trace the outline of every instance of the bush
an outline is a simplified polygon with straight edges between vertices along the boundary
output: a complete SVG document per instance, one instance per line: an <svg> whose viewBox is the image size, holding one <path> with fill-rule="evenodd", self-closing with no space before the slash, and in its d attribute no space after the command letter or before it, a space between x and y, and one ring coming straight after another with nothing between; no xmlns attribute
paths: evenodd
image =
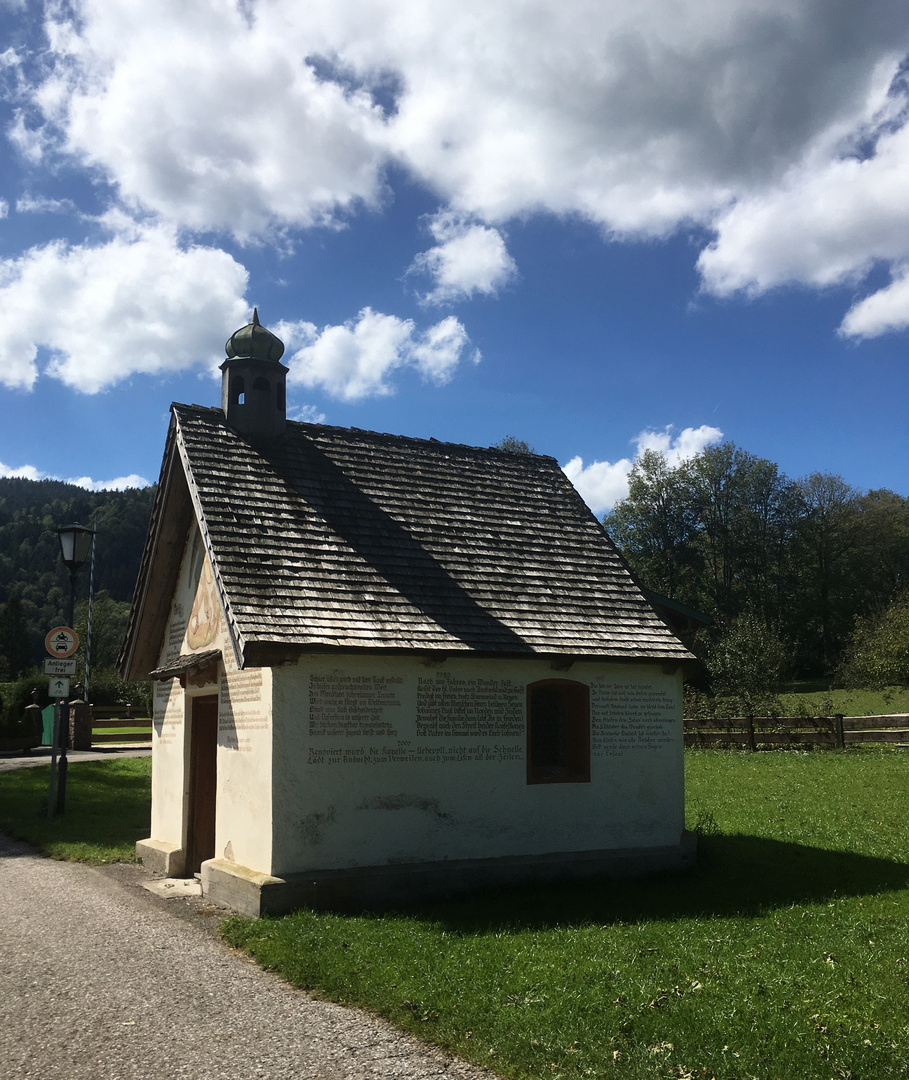
<svg viewBox="0 0 909 1080"><path fill-rule="evenodd" d="M781 639L759 619L746 611L720 630L707 647L706 665L716 697L725 699L725 708L743 716L776 715L780 709L777 695L787 660L787 650Z"/></svg>
<svg viewBox="0 0 909 1080"><path fill-rule="evenodd" d="M13 682L3 684L0 694L0 739L18 739L34 735L28 715L25 711L27 706L32 704L32 691L37 688L39 692L37 704L43 709L49 702L47 691L48 677L36 671L31 675L23 677ZM41 737L39 731L38 743Z"/></svg>
<svg viewBox="0 0 909 1080"><path fill-rule="evenodd" d="M151 716L152 700L152 684L148 682L126 682L121 679L115 668L105 667L91 673L89 694L92 704L110 706L129 703L134 707L134 715Z"/></svg>
<svg viewBox="0 0 909 1080"><path fill-rule="evenodd" d="M845 661L838 672L839 681L848 688L881 689L886 686L909 685L909 593L899 596L879 617L857 618Z"/></svg>

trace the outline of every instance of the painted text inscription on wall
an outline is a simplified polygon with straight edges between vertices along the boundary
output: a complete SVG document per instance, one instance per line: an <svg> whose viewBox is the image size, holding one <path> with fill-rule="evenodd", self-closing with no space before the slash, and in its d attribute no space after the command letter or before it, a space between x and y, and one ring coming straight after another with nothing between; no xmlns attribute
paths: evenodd
<svg viewBox="0 0 909 1080"><path fill-rule="evenodd" d="M221 680L218 723L219 737L223 744L231 748L251 753L251 736L245 733L255 730L267 730L269 726L266 704L262 701L263 683L263 673L261 669L249 669L241 672L225 674Z"/></svg>
<svg viewBox="0 0 909 1080"><path fill-rule="evenodd" d="M673 693L654 685L614 681L601 676L591 682L592 752L594 757L617 756L629 751L660 751L672 744L677 736L673 726L677 722L677 703Z"/></svg>
<svg viewBox="0 0 909 1080"><path fill-rule="evenodd" d="M402 677L330 674L323 675L311 674L309 689L309 735L314 736L350 736L366 738L393 738L397 733L392 724L383 720L383 711L390 707L399 707L401 703L397 693L403 681Z"/></svg>
<svg viewBox="0 0 909 1080"><path fill-rule="evenodd" d="M447 674L410 679L380 675L310 674L308 700L309 765L323 765L494 762L524 760L523 686L506 679L457 679Z"/></svg>
<svg viewBox="0 0 909 1080"><path fill-rule="evenodd" d="M508 738L524 735L523 701L524 695L523 687L507 679L456 679L448 676L437 678L418 678L416 731L417 737L440 736L459 738Z"/></svg>

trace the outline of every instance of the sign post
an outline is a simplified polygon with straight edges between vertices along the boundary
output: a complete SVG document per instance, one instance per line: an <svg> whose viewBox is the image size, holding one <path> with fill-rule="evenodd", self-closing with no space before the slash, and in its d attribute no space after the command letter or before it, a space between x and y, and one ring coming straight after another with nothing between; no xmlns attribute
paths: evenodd
<svg viewBox="0 0 909 1080"><path fill-rule="evenodd" d="M51 674L48 689L49 693L54 699L54 722L51 755L51 765L48 798L48 817L52 818L56 812L62 812L65 795L68 764L67 754L68 732L64 728L64 701L68 698L70 690L69 667L75 672L75 661L70 659L78 648L78 636L70 627L55 627L46 635L45 646L50 656L45 661L45 672ZM66 666L66 675L59 670L61 666ZM57 757L59 748L60 754L58 763Z"/></svg>

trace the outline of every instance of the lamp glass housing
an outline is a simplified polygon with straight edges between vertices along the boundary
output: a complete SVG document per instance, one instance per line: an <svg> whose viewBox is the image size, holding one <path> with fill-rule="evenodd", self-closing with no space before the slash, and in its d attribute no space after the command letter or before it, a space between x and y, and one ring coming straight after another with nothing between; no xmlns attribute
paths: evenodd
<svg viewBox="0 0 909 1080"><path fill-rule="evenodd" d="M71 525L61 527L57 530L60 542L62 561L73 572L77 571L89 558L94 534L94 530L80 524L75 523Z"/></svg>

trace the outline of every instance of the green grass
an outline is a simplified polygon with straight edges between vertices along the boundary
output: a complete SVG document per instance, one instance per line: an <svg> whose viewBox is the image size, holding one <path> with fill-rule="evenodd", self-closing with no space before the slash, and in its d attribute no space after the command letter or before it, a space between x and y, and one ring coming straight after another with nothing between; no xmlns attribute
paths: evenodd
<svg viewBox="0 0 909 1080"><path fill-rule="evenodd" d="M97 762L77 762L69 765L64 813L51 819L46 816L50 766L29 767L0 774L0 827L8 834L28 841L53 858L97 864L136 861L135 842L149 835L151 761L147 758Z"/></svg>
<svg viewBox="0 0 909 1080"><path fill-rule="evenodd" d="M793 714L828 715L839 713L846 716L878 715L909 712L909 687L903 686L888 687L880 691L862 690L824 689L821 685L812 684L812 690L787 692L780 695L783 715Z"/></svg>
<svg viewBox="0 0 909 1080"><path fill-rule="evenodd" d="M423 1037L508 1077L759 1080L872 1080L909 1075L909 814L909 756L900 750L870 750L844 754L783 752L751 755L714 751L686 752L690 825L703 831L699 868L689 875L636 881L502 891L390 915L357 917L301 912L284 919L231 919L223 928L226 938L296 984L328 999L365 1006Z"/></svg>
<svg viewBox="0 0 909 1080"><path fill-rule="evenodd" d="M93 729L93 738L102 735L140 735L146 737L147 741L151 741L151 725L143 726L131 726L113 727L97 728Z"/></svg>
<svg viewBox="0 0 909 1080"><path fill-rule="evenodd" d="M396 914L352 917L303 911L282 920L231 919L224 936L297 984L322 997L367 1007L425 1038L508 1077L637 1080L864 1080L909 1076L909 781L909 753L888 748L839 753L686 751L688 823L702 832L699 868L692 874L639 881L500 891ZM96 862L134 859L134 841L148 834L149 759L72 764L64 816L46 819L47 767L0 774L0 825L56 857Z"/></svg>

